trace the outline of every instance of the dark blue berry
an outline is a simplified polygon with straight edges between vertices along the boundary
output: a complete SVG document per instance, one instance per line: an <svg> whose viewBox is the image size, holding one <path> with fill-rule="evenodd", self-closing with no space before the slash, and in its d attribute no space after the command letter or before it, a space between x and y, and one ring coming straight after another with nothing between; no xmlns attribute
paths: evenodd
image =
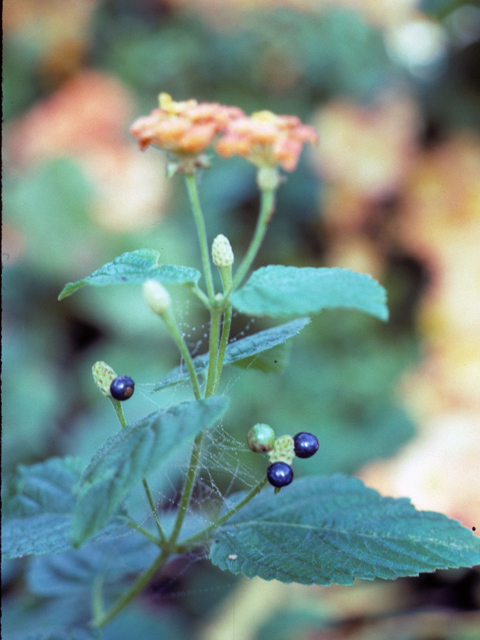
<svg viewBox="0 0 480 640"><path fill-rule="evenodd" d="M306 432L301 432L294 436L294 445L295 455L300 458L308 458L314 455L317 451L319 447L319 442L316 436L310 433Z"/></svg>
<svg viewBox="0 0 480 640"><path fill-rule="evenodd" d="M132 396L134 392L135 384L132 378L123 374L122 376L117 376L112 382L110 386L110 393L113 398L119 401L123 401L128 399Z"/></svg>
<svg viewBox="0 0 480 640"><path fill-rule="evenodd" d="M283 487L289 485L292 481L294 476L292 468L287 464L283 462L275 462L268 467L267 472L267 478L270 484L278 488Z"/></svg>

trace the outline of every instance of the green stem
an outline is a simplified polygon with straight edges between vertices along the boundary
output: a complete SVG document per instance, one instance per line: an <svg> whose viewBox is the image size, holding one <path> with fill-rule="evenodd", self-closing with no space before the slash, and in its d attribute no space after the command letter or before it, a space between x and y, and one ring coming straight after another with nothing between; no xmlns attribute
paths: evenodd
<svg viewBox="0 0 480 640"><path fill-rule="evenodd" d="M170 544L174 544L178 538L185 517L189 506L195 482L196 474L199 465L202 446L204 438L204 432L200 432L195 438L190 460L190 462L181 497L177 516L172 533L169 539ZM220 328L220 318L222 314L220 309L213 307L211 311L210 341L209 352L209 363L206 388L205 397L209 397L213 395L215 389L216 379L216 366L218 355L218 348Z"/></svg>
<svg viewBox="0 0 480 640"><path fill-rule="evenodd" d="M177 516L169 542L171 545L175 544L179 534L188 509L195 482L196 473L199 463L201 450L204 438L204 432L200 432L195 438L191 456L190 462L181 497Z"/></svg>
<svg viewBox="0 0 480 640"><path fill-rule="evenodd" d="M118 614L121 609L125 606L149 583L161 566L165 563L171 552L170 550L163 549L160 554L150 566L140 574L131 587L121 596L117 600L106 613L98 615L94 615L93 625L98 628L102 627Z"/></svg>
<svg viewBox="0 0 480 640"><path fill-rule="evenodd" d="M222 370L230 333L232 318L232 305L230 303L225 310L220 345L217 360L214 393L216 391L220 378ZM219 267L224 293L232 283L232 271L231 266L227 267Z"/></svg>
<svg viewBox="0 0 480 640"><path fill-rule="evenodd" d="M203 302L206 307L210 309L211 308L211 304L209 299L205 294L198 286L196 283L191 289L194 294Z"/></svg>
<svg viewBox="0 0 480 640"><path fill-rule="evenodd" d="M260 482L256 484L243 500L215 522L210 525L199 532L182 541L179 546L178 551L181 552L186 552L185 546L191 547L192 543L196 543L218 527L234 515L256 496L267 482L267 477L265 476Z"/></svg>
<svg viewBox="0 0 480 640"><path fill-rule="evenodd" d="M232 320L232 307L230 304L225 311L220 346L217 363L216 372L214 394L216 390L220 379L220 377L222 370L227 346L229 337Z"/></svg>
<svg viewBox="0 0 480 640"><path fill-rule="evenodd" d="M103 599L102 590L104 579L103 574L98 574L94 579L92 587L92 606L93 620L99 619L103 617L104 613L103 606Z"/></svg>
<svg viewBox="0 0 480 640"><path fill-rule="evenodd" d="M214 289L209 250L206 232L205 222L200 203L196 179L196 174L186 174L185 179L189 198L196 225L199 240L204 271L209 299L213 301L214 293Z"/></svg>
<svg viewBox="0 0 480 640"><path fill-rule="evenodd" d="M122 428L126 428L127 424L124 414L123 409L121 402L111 397L109 397L110 400L114 409L120 424Z"/></svg>
<svg viewBox="0 0 480 640"><path fill-rule="evenodd" d="M145 477L142 481L143 485L152 513L160 537L160 541L162 542L166 541L166 538L160 523L158 516L149 486ZM119 421L122 428L126 428L127 425L123 410L121 403L117 400L111 398L112 403Z"/></svg>
<svg viewBox="0 0 480 640"><path fill-rule="evenodd" d="M160 538L160 543L164 543L166 540L166 538L160 523L154 501L152 496L151 491L146 478L143 478L142 481L143 485L153 516Z"/></svg>
<svg viewBox="0 0 480 640"><path fill-rule="evenodd" d="M192 358L171 309L167 309L162 316L173 338L179 349L187 367L193 389L194 395L198 401L201 397L201 392L196 371L193 362Z"/></svg>
<svg viewBox="0 0 480 640"><path fill-rule="evenodd" d="M220 329L220 322L222 314L221 309L213 307L211 311L210 338L209 339L209 357L207 379L205 397L210 397L214 394L216 386L217 365L219 349Z"/></svg>
<svg viewBox="0 0 480 640"><path fill-rule="evenodd" d="M131 528L144 536L157 546L161 546L162 542L147 530L132 520L128 520L128 518L125 519L127 525Z"/></svg>
<svg viewBox="0 0 480 640"><path fill-rule="evenodd" d="M266 233L269 223L274 211L275 197L275 189L261 190L261 204L260 211L255 230L252 240L245 256L230 285L224 295L225 301L238 286L246 274L254 260Z"/></svg>

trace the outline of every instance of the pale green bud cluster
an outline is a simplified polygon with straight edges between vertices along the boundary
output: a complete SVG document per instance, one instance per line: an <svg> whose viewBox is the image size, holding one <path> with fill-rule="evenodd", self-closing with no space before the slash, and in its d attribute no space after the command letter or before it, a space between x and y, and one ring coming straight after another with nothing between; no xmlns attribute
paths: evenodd
<svg viewBox="0 0 480 640"><path fill-rule="evenodd" d="M102 361L98 361L93 365L92 370L93 377L96 384L102 393L107 397L111 397L110 391L110 387L111 383L117 376L115 372L109 365Z"/></svg>
<svg viewBox="0 0 480 640"><path fill-rule="evenodd" d="M275 440L274 447L268 454L269 459L271 464L278 462L283 462L289 465L291 465L295 456L294 441L290 435L283 435Z"/></svg>
<svg viewBox="0 0 480 640"><path fill-rule="evenodd" d="M230 243L227 237L221 234L217 235L212 244L212 259L215 266L219 268L232 266L234 259L233 251Z"/></svg>
<svg viewBox="0 0 480 640"><path fill-rule="evenodd" d="M258 423L247 433L247 441L252 451L264 453L269 451L273 448L275 441L275 432L268 424Z"/></svg>
<svg viewBox="0 0 480 640"><path fill-rule="evenodd" d="M151 279L144 282L142 288L144 297L147 303L152 310L159 315L163 315L168 310L171 305L171 298L169 293L165 287L161 283L156 280Z"/></svg>

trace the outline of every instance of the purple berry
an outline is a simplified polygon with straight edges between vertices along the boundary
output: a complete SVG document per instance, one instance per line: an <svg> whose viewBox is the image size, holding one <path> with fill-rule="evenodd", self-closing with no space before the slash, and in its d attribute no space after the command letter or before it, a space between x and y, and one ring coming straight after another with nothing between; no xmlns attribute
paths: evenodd
<svg viewBox="0 0 480 640"><path fill-rule="evenodd" d="M117 376L112 382L110 386L110 393L113 398L119 401L123 401L128 399L132 396L134 392L135 384L132 378L123 374L122 376Z"/></svg>
<svg viewBox="0 0 480 640"><path fill-rule="evenodd" d="M275 462L268 467L267 472L267 478L270 484L278 488L283 487L289 485L292 481L294 476L292 468L287 464L283 462Z"/></svg>
<svg viewBox="0 0 480 640"><path fill-rule="evenodd" d="M308 458L314 455L317 451L319 447L319 442L316 436L310 433L305 432L301 432L294 436L294 445L295 455L300 458Z"/></svg>

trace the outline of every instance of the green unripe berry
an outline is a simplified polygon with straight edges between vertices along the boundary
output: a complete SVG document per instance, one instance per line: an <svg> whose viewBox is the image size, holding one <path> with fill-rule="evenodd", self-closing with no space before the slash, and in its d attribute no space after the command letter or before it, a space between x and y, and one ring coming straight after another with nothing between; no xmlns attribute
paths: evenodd
<svg viewBox="0 0 480 640"><path fill-rule="evenodd" d="M275 442L275 431L267 424L258 423L251 428L247 435L247 441L252 451L257 452L267 452L271 450Z"/></svg>

